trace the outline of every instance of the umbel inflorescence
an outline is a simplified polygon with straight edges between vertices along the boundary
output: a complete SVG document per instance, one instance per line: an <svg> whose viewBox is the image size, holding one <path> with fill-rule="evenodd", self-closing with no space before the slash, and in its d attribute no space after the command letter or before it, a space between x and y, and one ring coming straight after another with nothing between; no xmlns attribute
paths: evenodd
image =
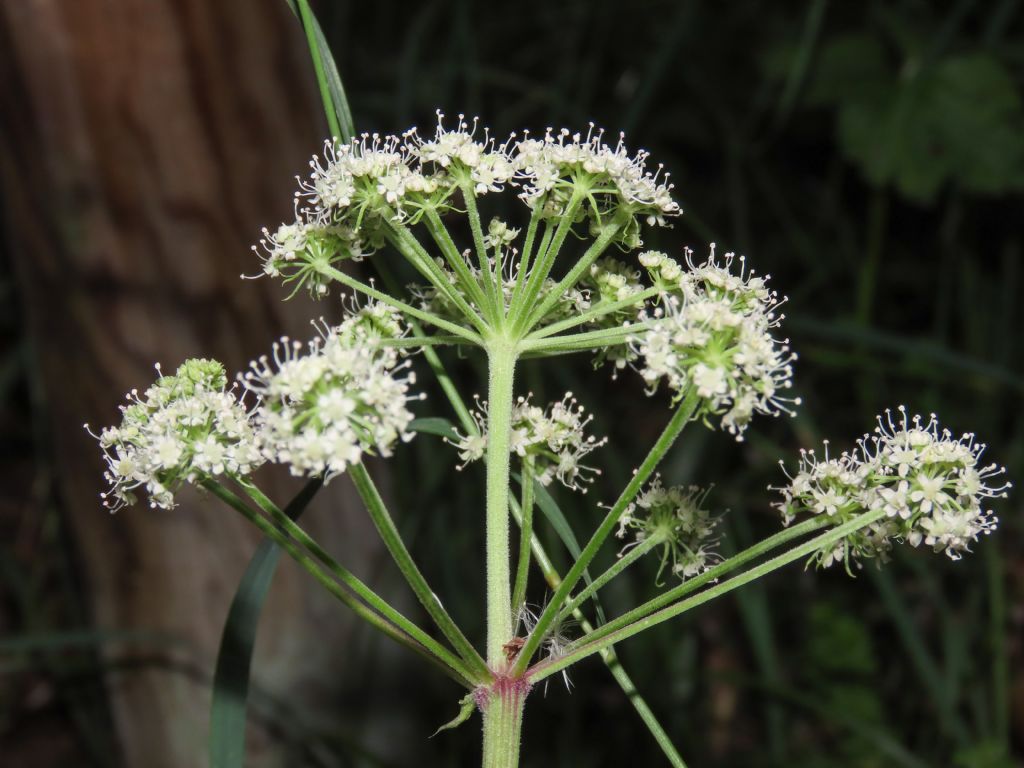
<svg viewBox="0 0 1024 768"><path fill-rule="evenodd" d="M875 434L863 436L856 449L830 458L827 443L822 459L811 452L803 452L798 470L789 485L779 489L783 498L776 505L787 525L803 513L826 516L843 523L866 510L884 510L886 516L814 556L821 565L847 564L870 558L886 559L894 541L905 541L916 547L923 544L958 560L980 536L994 531L999 520L986 506L991 498L1006 497L1010 484L999 480L1005 469L995 464L982 465L981 457L985 447L970 432L956 439L948 429L941 429L933 414L926 420L919 416L910 417L901 405L895 422L890 411L879 417Z"/></svg>
<svg viewBox="0 0 1024 768"><path fill-rule="evenodd" d="M440 116L430 137L412 129L399 136L364 135L349 142L328 141L295 194L295 219L264 233L258 248L263 274L322 298L335 283L356 294L337 323L319 320L311 342L282 338L231 385L217 362L192 359L123 406L121 424L98 433L110 488L102 496L112 511L134 502L141 490L155 507L171 508L182 483L198 484L246 515L326 586L345 583L334 595L392 638L429 658L469 689L484 713L485 765L514 765L499 756L518 742L515 719L532 684L573 663L782 565L809 556L820 566L885 558L897 541L942 551L955 559L998 523L987 503L1008 491L1001 466L981 464L982 446L969 434L956 438L931 418L886 415L854 450L836 455L805 453L777 505L787 529L727 559L717 553L719 515L709 510L709 491L663 481L657 466L688 423L696 419L742 440L757 415L793 414L801 401L791 395L795 355L781 332L783 300L741 255L711 253L701 261L687 248L678 261L662 251L642 250L644 228L663 226L680 213L667 172L592 127L585 133L550 130L500 138L461 116L450 130ZM520 360L546 360L566 354L586 354L635 387L669 405L668 423L613 504L600 506L605 515L564 576L545 573L555 593L536 616L527 609L527 578L534 564L551 569L532 534L534 500L548 501L546 485L584 492L600 473L603 439L594 436L586 391L545 403L515 391ZM469 526L480 516L485 533L487 651L482 657L464 636L416 567L363 463L365 456L388 457L418 430L445 435L453 470L479 461L487 483L484 509L466 511ZM263 463L283 464L294 474L326 482L347 472L393 557L450 648L443 646L334 562L258 489L250 474ZM636 609L593 628L583 614L597 591L648 553L659 560L657 584L667 572L682 581ZM487 391L471 409L444 368L443 352L451 348L487 359ZM457 427L436 418L416 424L420 403L413 367L430 367L460 423ZM597 552L615 531L623 543L614 564L591 580L587 574ZM766 553L813 534L812 538L705 592L690 594ZM483 216L480 208L502 193L515 199L519 220ZM515 517L521 530L515 574L511 573L510 520ZM415 283L398 290L395 267L395 254L411 269ZM361 280L347 262L379 275ZM231 484L259 508L259 514L223 483ZM581 627L579 638L565 636L567 626ZM312 557L296 554L297 540Z"/></svg>
<svg viewBox="0 0 1024 768"><path fill-rule="evenodd" d="M312 342L283 339L238 379L253 396L247 407L214 361L189 361L172 377L163 377L141 397L133 392L121 425L98 434L108 462L106 505L120 509L144 488L154 506L173 507L175 487L203 475L246 475L265 461L287 464L294 474L330 479L369 454L388 456L396 443L411 438L413 375L407 355L428 330L457 333L452 342L486 347L489 337L502 330L529 354L591 353L596 363L637 370L651 394L664 386L675 404L692 395L697 415L741 439L754 414L792 413L800 399L789 396L795 356L778 333L782 301L763 278L732 253L698 262L687 248L680 262L659 251L640 251L642 225L659 226L681 213L666 171L647 168L647 152L629 153L621 136L613 146L592 126L585 134L551 129L536 137L525 131L500 140L462 115L449 130L441 114L429 138L412 129L399 136L365 134L347 143L328 141L296 193L295 220L265 233L261 243L263 273L323 296L335 280L374 298L363 306L352 303L341 325L321 324ZM818 555L822 565L884 555L896 539L932 546L956 556L997 520L980 506L982 499L1004 493L1008 485L986 485L1001 469L976 467L979 445L903 416L899 428L889 421L854 451L821 460L807 451L779 506L787 523L803 511L846 520L861 510L883 508L889 514ZM583 489L600 470L581 460L606 442L583 434L591 419L571 395L544 408L521 396L511 409L509 450L545 485L555 478L571 489ZM344 261L359 261L390 244L411 263L425 282L409 286L407 299L389 295L336 269ZM668 527L652 500L671 495L678 509L693 508L693 493L657 482L622 514L620 533L635 529L637 540ZM530 226L516 227L496 217L483 229L476 200L510 190L527 207ZM488 445L488 403L481 401L470 429L453 440L462 463L483 459ZM667 547L673 571L687 573L706 561L702 542L679 543ZM559 275L554 263L570 232L594 242ZM442 219L463 214L471 220L475 248L460 249ZM412 232L418 224L427 231L433 250ZM413 339L408 322L421 324ZM612 245L625 255L606 255Z"/></svg>

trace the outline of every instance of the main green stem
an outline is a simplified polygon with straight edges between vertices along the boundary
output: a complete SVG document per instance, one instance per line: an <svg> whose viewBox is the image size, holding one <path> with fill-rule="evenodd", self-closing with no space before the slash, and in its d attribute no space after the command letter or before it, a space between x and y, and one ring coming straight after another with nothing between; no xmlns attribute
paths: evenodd
<svg viewBox="0 0 1024 768"><path fill-rule="evenodd" d="M503 646L513 638L510 576L510 533L508 504L509 486L511 416L513 397L514 373L517 351L513 344L501 339L488 343L489 361L486 492L486 569L487 591L487 662L493 672L502 672L506 665Z"/></svg>
<svg viewBox="0 0 1024 768"><path fill-rule="evenodd" d="M519 761L521 727L525 700L529 691L529 684L522 679L499 678L492 687L478 693L478 702L483 714L483 768L517 768Z"/></svg>

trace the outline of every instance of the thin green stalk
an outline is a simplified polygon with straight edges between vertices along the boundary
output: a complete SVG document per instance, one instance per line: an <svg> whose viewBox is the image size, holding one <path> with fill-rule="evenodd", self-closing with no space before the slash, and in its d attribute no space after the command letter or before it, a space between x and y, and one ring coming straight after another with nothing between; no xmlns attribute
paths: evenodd
<svg viewBox="0 0 1024 768"><path fill-rule="evenodd" d="M520 653L513 670L515 674L522 674L553 622L560 609L627 507L635 498L686 425L692 418L700 401L695 388L691 390L677 409L647 456L589 541L539 618L537 624Z"/></svg>
<svg viewBox="0 0 1024 768"><path fill-rule="evenodd" d="M686 768L685 764L669 737L619 661L613 647L607 647L598 654L660 747L673 768ZM563 580L553 565L538 537L534 535L531 540L533 557L541 571L550 589L557 590ZM580 610L576 609L573 614L581 631L586 635L593 632L594 628ZM512 499L511 508L513 517L522 526L521 517Z"/></svg>
<svg viewBox="0 0 1024 768"><path fill-rule="evenodd" d="M486 469L486 570L487 592L487 660L492 670L501 669L505 663L503 646L513 637L510 579L509 513L508 508L509 486L511 416L513 401L514 373L517 353L514 347L500 344L492 344L489 348L489 379Z"/></svg>
<svg viewBox="0 0 1024 768"><path fill-rule="evenodd" d="M482 345L482 339L477 333L399 300L330 266L323 266L318 269L322 274L366 295L383 302L411 316L461 337L476 345Z"/></svg>
<svg viewBox="0 0 1024 768"><path fill-rule="evenodd" d="M527 328L536 325L556 303L561 298L575 285L585 272L607 249L615 236L625 224L624 218L618 216L603 227L600 235L591 245L584 254L546 296L542 302L529 314L527 321Z"/></svg>
<svg viewBox="0 0 1024 768"><path fill-rule="evenodd" d="M452 302L467 319L480 331L485 331L488 327L486 322L452 283L449 277L426 251L413 234L406 227L394 224L390 230L389 241L433 286Z"/></svg>
<svg viewBox="0 0 1024 768"><path fill-rule="evenodd" d="M392 639L422 656L466 688L472 688L473 684L460 661L433 641L436 648L432 649L413 636L413 631L429 640L431 639L379 598L375 599L382 611L389 609L393 616L387 618L359 600L344 586L336 581L315 563L312 558L303 551L293 539L252 509L239 497L218 482L208 478L200 482L201 486L248 519L266 536L283 548L293 559L333 596L344 604L363 620ZM371 595L376 596L349 573L353 581L353 592L356 582ZM396 623L394 619L401 621L404 627Z"/></svg>
<svg viewBox="0 0 1024 768"><path fill-rule="evenodd" d="M501 265L496 265L499 273L495 275L487 256L487 252L479 212L477 206L475 190L471 180L465 179L460 182L460 188L463 194L482 277L485 284L485 290L491 297L495 312L494 321L497 322L504 317L504 301L501 289Z"/></svg>
<svg viewBox="0 0 1024 768"><path fill-rule="evenodd" d="M522 291L524 287L532 257L532 253L538 226L541 219L541 211L539 207L534 207L531 212L524 243L517 269L516 282L511 295L510 306L516 306ZM547 227L545 232L551 232ZM541 245L543 248L543 237Z"/></svg>
<svg viewBox="0 0 1024 768"><path fill-rule="evenodd" d="M452 407L464 430L469 434L476 434L478 429L464 401L447 372L436 350L430 347L423 347L422 354ZM387 270L383 269L378 263L377 269L388 290L397 291L396 282ZM413 333L417 336L423 337L422 326L413 318L408 318L408 323Z"/></svg>
<svg viewBox="0 0 1024 768"><path fill-rule="evenodd" d="M522 498L520 506L521 512L521 532L518 553L518 561L511 603L513 610L518 611L525 601L531 558L530 544L532 539L533 529L534 491L534 469L532 459L525 459L522 464L521 487Z"/></svg>
<svg viewBox="0 0 1024 768"><path fill-rule="evenodd" d="M711 587L688 599L684 600L595 640L589 639L581 645L572 648L559 658L541 661L526 672L530 680L535 683L607 647L618 643L766 575L796 560L807 557L820 548L827 547L851 533L880 519L886 515L885 509L867 511L846 523L836 527L793 549L724 582Z"/></svg>
<svg viewBox="0 0 1024 768"><path fill-rule="evenodd" d="M456 664L458 669L468 678L476 682L470 672L472 665L470 661L456 657L388 603L332 557L294 521L281 510L256 486L244 479L235 478L236 482L246 493L273 521L282 531L326 567L328 571L368 604L417 640L449 662Z"/></svg>
<svg viewBox="0 0 1024 768"><path fill-rule="evenodd" d="M418 334L409 336L391 339L381 339L376 341L376 344L381 347L404 348L414 348L456 345L466 342L462 337L451 335L447 336L441 335L426 336Z"/></svg>
<svg viewBox="0 0 1024 768"><path fill-rule="evenodd" d="M651 327L652 322L645 322L608 329L601 329L579 333L538 339L526 338L521 343L521 348L524 353L539 354L554 352L562 352L583 351L626 342L630 338L646 330Z"/></svg>
<svg viewBox="0 0 1024 768"><path fill-rule="evenodd" d="M576 215L586 196L575 189L548 247L534 262L534 266L528 277L524 294L510 312L509 321L514 333L522 333L527 319L532 311L542 286L547 278L571 229Z"/></svg>
<svg viewBox="0 0 1024 768"><path fill-rule="evenodd" d="M440 217L434 209L429 208L426 215L426 226L436 244L455 273L460 283L482 310L494 320L494 308L489 297L485 294L469 267Z"/></svg>
<svg viewBox="0 0 1024 768"><path fill-rule="evenodd" d="M477 425L463 399L451 379L435 350L431 348L424 348L422 353L453 409L463 429L469 434L475 434L479 431Z"/></svg>
<svg viewBox="0 0 1024 768"><path fill-rule="evenodd" d="M594 595L609 582L656 547L664 543L665 538L656 536L650 536L630 549L627 553L617 558L615 562L603 573L595 579L566 604L555 619L555 625L560 623L578 608L589 598Z"/></svg>
<svg viewBox="0 0 1024 768"><path fill-rule="evenodd" d="M651 287L629 297L611 302L602 302L579 314L561 321L540 327L533 331L524 338L527 340L534 340L541 339L590 322L622 309L631 308L659 294L661 289Z"/></svg>
<svg viewBox="0 0 1024 768"><path fill-rule="evenodd" d="M415 563L365 466L361 462L350 467L349 472L354 484L389 552L414 593L434 622L469 668L480 679L487 679L489 675L486 664L444 608Z"/></svg>
<svg viewBox="0 0 1024 768"><path fill-rule="evenodd" d="M516 286L513 292L509 313L508 325L514 328L521 311L526 311L524 295L530 284L530 278L532 274L530 270L530 261L535 262L542 257L549 251L556 229L549 221L545 221L544 232L536 249L536 255L531 259L524 259L521 263Z"/></svg>
<svg viewBox="0 0 1024 768"><path fill-rule="evenodd" d="M686 580L678 586L661 594L598 628L595 632L595 638L603 636L641 619L695 591L705 584L714 582L745 564L762 556L782 545L805 535L828 526L830 520L820 517L815 517L796 525L785 529L764 540L757 543L702 573Z"/></svg>

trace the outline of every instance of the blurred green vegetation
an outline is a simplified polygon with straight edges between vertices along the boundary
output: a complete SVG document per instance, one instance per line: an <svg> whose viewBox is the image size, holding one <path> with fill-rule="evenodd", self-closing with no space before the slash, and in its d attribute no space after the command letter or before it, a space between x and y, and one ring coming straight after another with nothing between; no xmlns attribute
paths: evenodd
<svg viewBox="0 0 1024 768"><path fill-rule="evenodd" d="M766 487L781 481L777 461L828 436L842 448L873 426L875 415L902 402L915 412L935 412L954 432L977 431L1016 482L1024 475L1024 354L1022 190L1024 186L1024 11L1017 2L753 2L499 2L378 0L374 3L324 2L317 9L338 63L359 130L391 132L434 123L434 109L480 116L496 133L550 125L627 131L628 146L645 148L670 171L685 212L670 231L651 234L651 247L736 250L789 298L783 327L800 356L795 377L804 403L796 420L756 421L745 444L698 427L686 434L663 471L670 482L715 482L711 500L729 512L727 548L739 548L779 527ZM619 651L623 664L692 767L813 768L916 766L1008 768L1024 758L1024 590L1020 491L1000 505L1001 529L960 563L919 551L902 553L882 572L786 572L627 643ZM482 570L481 470L472 466L450 481L455 452L424 435L396 458L396 503L404 533L452 614L479 638L483 586L465 578ZM664 759L607 670L594 659L573 671L573 691L556 684L534 694L525 721L524 766L661 765ZM549 399L570 388L597 415L596 430L613 438L599 456L606 472L587 496L555 493L578 538L585 538L599 519L596 503L610 500L668 414L664 397L644 398L638 377L625 373L616 382L582 358L562 365L526 364L521 386ZM373 765L354 736L385 706L412 710L425 735L456 711L456 694L444 680L421 674L405 702L337 702L344 739L315 723L283 724L282 730L322 737L339 765ZM423 765L473 765L478 747L471 725L416 745ZM20 374L17 323L4 315L12 352L0 367L0 390L12 403L29 404L27 381ZM611 615L654 591L652 570L613 584L602 600ZM465 394L483 391L478 360L450 360ZM555 533L541 523L541 534L563 569L569 560ZM4 569L5 608L26 576ZM11 456L34 442L22 420L19 445L4 445ZM11 537L0 538L0 566L13 561ZM447 415L440 392L432 392L430 415ZM544 601L540 578L533 578L530 599ZM373 643L365 643L363 666L373 670ZM24 631L35 621L13 606ZM92 750L93 764L103 765L101 745ZM8 725L0 698L0 732Z"/></svg>

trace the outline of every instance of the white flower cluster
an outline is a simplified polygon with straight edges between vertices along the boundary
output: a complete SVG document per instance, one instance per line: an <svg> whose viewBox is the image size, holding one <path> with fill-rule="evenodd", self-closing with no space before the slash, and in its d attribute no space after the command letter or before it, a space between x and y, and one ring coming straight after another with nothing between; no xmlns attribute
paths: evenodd
<svg viewBox="0 0 1024 768"><path fill-rule="evenodd" d="M250 413L227 386L223 365L213 360L191 359L181 365L173 376L162 376L139 397L137 389L128 394L129 405L121 407L122 419L120 426L105 428L97 435L89 431L99 441L107 463L105 477L111 488L101 495L107 508L115 511L136 501L136 489L145 489L152 507L169 509L175 506L174 494L182 482L195 482L199 477L226 474L247 474L261 464L263 459Z"/></svg>
<svg viewBox="0 0 1024 768"><path fill-rule="evenodd" d="M623 539L631 532L634 540L620 551L620 557L630 549L645 542L657 541L653 546L661 549L661 561L658 574L658 580L666 567L670 567L671 573L684 580L703 572L721 559L712 549L718 540L713 537L720 518L711 515L703 506L709 491L694 485L663 487L660 476L656 475L650 486L629 505L620 519L617 537Z"/></svg>
<svg viewBox="0 0 1024 768"><path fill-rule="evenodd" d="M568 488L578 490L594 479L600 470L581 464L581 459L607 442L606 438L599 439L585 435L585 429L592 420L593 416L585 416L584 410L569 392L562 399L554 403L546 410L531 404L528 397L519 397L513 406L511 417L510 452L531 463L537 480L543 485L549 485L556 478ZM458 449L463 464L483 458L487 451L486 403L482 403L472 416L479 426L479 434L461 435L453 443Z"/></svg>
<svg viewBox="0 0 1024 768"><path fill-rule="evenodd" d="M297 212L295 223L283 224L273 233L265 228L258 246L252 246L253 251L260 255L262 263L262 274L271 277L283 277L286 284L295 283L295 290L306 286L314 296L321 296L328 292L319 268L333 266L342 261L349 260L358 261L373 251L377 245L369 242L354 228L345 224L333 223L324 216L308 218Z"/></svg>
<svg viewBox="0 0 1024 768"><path fill-rule="evenodd" d="M982 466L979 461L984 448L971 433L955 439L949 430L940 428L933 414L927 422L919 416L909 417L901 405L896 422L889 411L879 419L875 434L860 439L857 450L832 458L817 459L813 452L803 452L797 473L790 477L790 484L780 489L783 500L776 504L787 525L801 512L830 516L839 525L868 510L883 509L887 516L814 557L823 566L875 557L885 558L894 541L906 541L916 547L924 544L957 560L980 535L992 532L999 521L991 511L983 508L986 499L1006 496L1010 483L991 484L1005 469L994 464Z"/></svg>
<svg viewBox="0 0 1024 768"><path fill-rule="evenodd" d="M406 137L410 152L424 164L432 164L437 168L453 172L457 178L460 173L467 175L478 195L500 191L515 175L516 169L510 157L509 148L511 138L499 146L490 138L488 129L484 129L482 141L477 139L478 120L474 119L471 127L466 123L463 115L459 115L456 129L449 131L443 125L444 115L438 110L438 121L433 139L422 140L414 128L407 132Z"/></svg>
<svg viewBox="0 0 1024 768"><path fill-rule="evenodd" d="M560 216L574 193L585 202L576 217L588 218L596 229L620 210L626 218L615 240L629 248L639 245L639 220L664 226L666 217L680 214L667 173L646 170L647 152L630 155L620 138L614 148L603 143L603 133L591 127L586 135L549 129L541 139L510 137L498 144L475 120L468 124L461 114L452 130L445 128L441 112L432 138L423 138L414 127L401 136L364 134L343 145L327 140L322 156L312 158L310 177L299 182L295 221L262 236L263 274L276 277L282 275L321 294L324 290L316 269L344 259L357 259L381 247L398 222L416 222L428 208L439 212L456 211L461 195L500 192L510 185L520 187L522 200L550 216ZM509 242L506 232L489 232L488 246Z"/></svg>
<svg viewBox="0 0 1024 768"><path fill-rule="evenodd" d="M791 387L793 355L789 351L786 340L777 340L772 333L782 318L774 312L780 301L766 286L766 280L747 270L741 256L738 275L730 272L736 256L726 253L724 265L717 264L712 243L711 257L701 265L694 265L691 252L687 250L688 271L663 253L648 251L639 258L663 293L661 304L652 312L641 312L641 329L630 341L632 349L640 359L639 370L652 392L663 379L679 400L693 387L702 400L700 411L703 415L722 414L721 425L739 440L755 412L773 415L783 412L792 413L791 407L800 403L781 394Z"/></svg>
<svg viewBox="0 0 1024 768"><path fill-rule="evenodd" d="M325 142L323 163L318 156L311 161L312 174L308 181L300 183L300 195L309 201L319 213L330 214L333 221L344 221L351 215L377 215L390 210L399 215L402 203L428 197L440 189L440 178L418 167L415 149L401 137L364 134L347 144L337 145L331 140Z"/></svg>
<svg viewBox="0 0 1024 768"><path fill-rule="evenodd" d="M306 345L284 338L273 346L272 360L265 356L253 362L242 378L245 387L260 396L262 403L256 415L267 460L288 464L293 475L324 476L325 482L361 460L364 453L388 456L398 439L409 440L408 427L413 417L407 406L412 397L409 390L415 379L414 374L397 375L409 366L400 362L399 350L376 343L382 339L397 338L405 332L395 311L372 302L335 328L322 328L320 336Z"/></svg>
<svg viewBox="0 0 1024 768"><path fill-rule="evenodd" d="M604 143L604 130L595 130L592 123L586 135L563 129L556 132L549 127L542 139L530 139L528 135L515 144L514 162L523 191L522 196L531 206L541 205L552 215L561 215L572 194L582 186L591 196L590 214L595 225L618 209L626 209L635 217L644 217L650 225L664 225L666 217L681 214L680 206L672 199L672 184L660 165L654 173L647 170L646 163L649 153L642 150L631 156L625 145L622 133L614 148ZM635 226L625 229L623 240L629 247L636 247L640 242Z"/></svg>
<svg viewBox="0 0 1024 768"><path fill-rule="evenodd" d="M605 305L627 300L641 293L646 288L640 279L640 273L623 262L611 257L602 257L593 263L581 282L581 290L586 293L589 305L595 309ZM616 310L597 317L586 325L587 329L610 329L620 327L633 321L644 306L644 300L640 299ZM595 365L611 362L614 366L616 373L637 359L636 351L628 344L615 344L598 350L595 359Z"/></svg>

